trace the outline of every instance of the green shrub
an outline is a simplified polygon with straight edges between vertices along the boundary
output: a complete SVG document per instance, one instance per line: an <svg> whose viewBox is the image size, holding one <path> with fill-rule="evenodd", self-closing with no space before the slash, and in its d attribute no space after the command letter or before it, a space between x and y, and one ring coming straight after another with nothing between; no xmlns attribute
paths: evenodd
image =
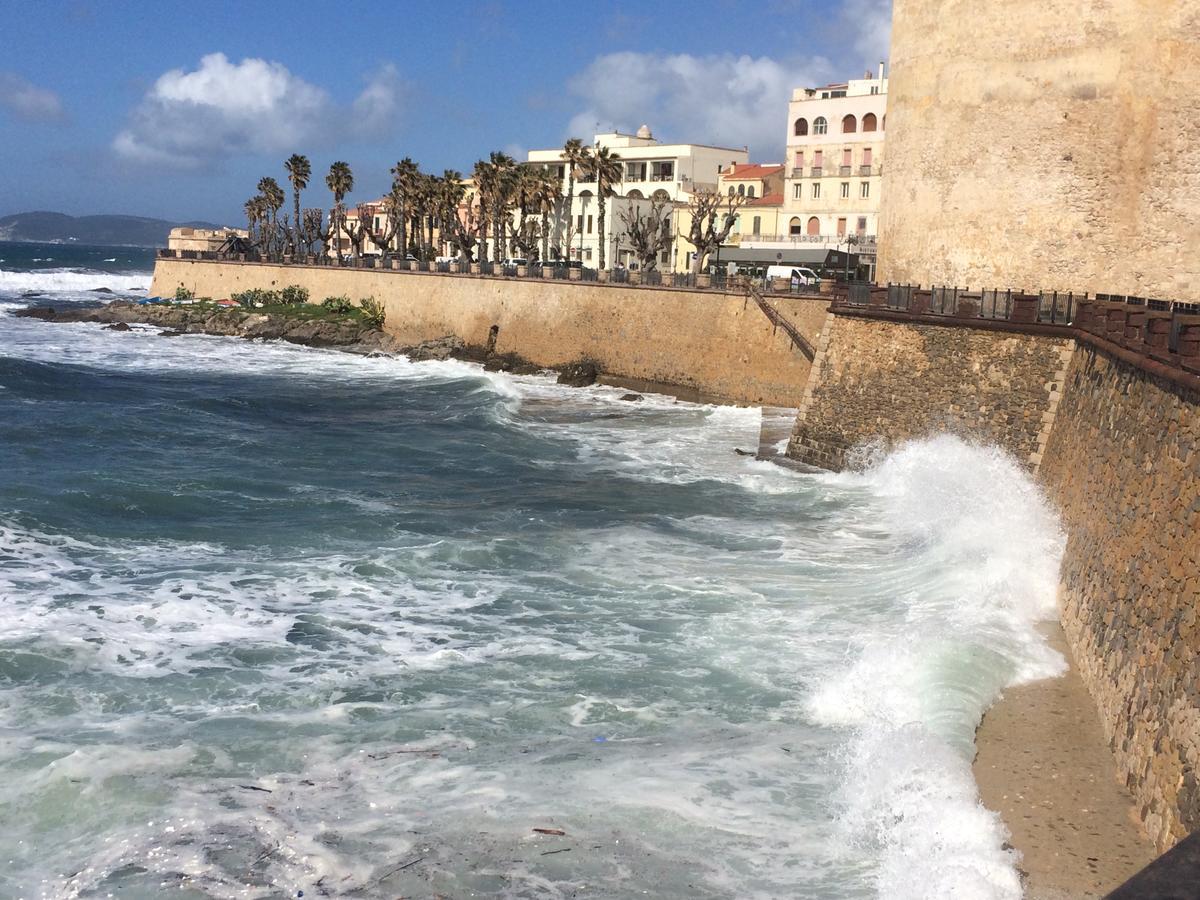
<svg viewBox="0 0 1200 900"><path fill-rule="evenodd" d="M382 328L385 322L386 314L383 304L372 296L363 299L359 304L366 322L376 328Z"/></svg>
<svg viewBox="0 0 1200 900"><path fill-rule="evenodd" d="M279 291L266 290L259 288L254 288L232 294L230 298L245 308L274 305L281 303L281 296Z"/></svg>
<svg viewBox="0 0 1200 900"><path fill-rule="evenodd" d="M307 303L309 299L309 293L308 289L297 285L290 285L282 289L281 296L281 300L283 304L290 305L295 305Z"/></svg>
<svg viewBox="0 0 1200 900"><path fill-rule="evenodd" d="M328 296L322 302L322 307L336 313L347 313L353 309L353 305L347 296Z"/></svg>
<svg viewBox="0 0 1200 900"><path fill-rule="evenodd" d="M176 288L174 298L178 301L185 301L194 299L194 292L181 285Z"/></svg>

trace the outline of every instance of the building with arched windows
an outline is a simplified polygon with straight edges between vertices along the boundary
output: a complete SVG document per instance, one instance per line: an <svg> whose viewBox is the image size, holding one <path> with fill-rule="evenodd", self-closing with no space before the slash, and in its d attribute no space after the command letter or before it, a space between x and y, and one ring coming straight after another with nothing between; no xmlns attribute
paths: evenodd
<svg viewBox="0 0 1200 900"><path fill-rule="evenodd" d="M824 250L848 247L848 237L857 242L852 251L857 253L865 274L873 275L883 164L888 79L882 62L877 74L868 73L862 78L816 88L796 88L788 108L787 156L778 234L756 237L754 246L780 250L805 248L817 256Z"/></svg>

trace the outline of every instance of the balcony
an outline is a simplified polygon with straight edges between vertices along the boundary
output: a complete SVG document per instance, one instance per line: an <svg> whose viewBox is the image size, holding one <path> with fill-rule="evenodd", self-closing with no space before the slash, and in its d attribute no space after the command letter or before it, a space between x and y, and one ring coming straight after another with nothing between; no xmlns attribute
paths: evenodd
<svg viewBox="0 0 1200 900"><path fill-rule="evenodd" d="M851 175L852 171L852 166L847 165L839 166L839 175L844 177Z"/></svg>
<svg viewBox="0 0 1200 900"><path fill-rule="evenodd" d="M811 177L821 177L823 173L823 168L814 166L810 169Z"/></svg>
<svg viewBox="0 0 1200 900"><path fill-rule="evenodd" d="M871 165L859 165L859 175L865 177L873 175L873 169Z"/></svg>
<svg viewBox="0 0 1200 900"><path fill-rule="evenodd" d="M651 173L649 180L652 182L671 182L676 180L673 172L666 172L664 173Z"/></svg>
<svg viewBox="0 0 1200 900"><path fill-rule="evenodd" d="M796 167L791 170L791 178L803 178L803 169L800 167Z"/></svg>

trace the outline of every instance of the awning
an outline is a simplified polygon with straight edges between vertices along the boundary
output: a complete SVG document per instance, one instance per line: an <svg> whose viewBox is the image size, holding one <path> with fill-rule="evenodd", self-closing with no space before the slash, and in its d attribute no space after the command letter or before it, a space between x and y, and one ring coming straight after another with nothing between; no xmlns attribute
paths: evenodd
<svg viewBox="0 0 1200 900"><path fill-rule="evenodd" d="M792 248L780 250L767 248L722 247L719 256L720 263L733 262L741 264L786 265L810 267L824 265L830 251L826 248L818 248L806 249ZM716 262L718 256L714 253L708 256L709 263ZM782 260L777 256L782 253Z"/></svg>

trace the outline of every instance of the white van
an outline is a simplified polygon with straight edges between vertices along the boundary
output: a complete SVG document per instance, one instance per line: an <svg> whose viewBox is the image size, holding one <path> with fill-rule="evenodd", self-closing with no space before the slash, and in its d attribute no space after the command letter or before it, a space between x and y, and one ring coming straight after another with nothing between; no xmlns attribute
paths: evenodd
<svg viewBox="0 0 1200 900"><path fill-rule="evenodd" d="M771 265L766 272L766 278L768 282L775 278L791 279L795 278L799 280L801 284L812 285L819 283L820 278L814 271L806 267L779 265Z"/></svg>

